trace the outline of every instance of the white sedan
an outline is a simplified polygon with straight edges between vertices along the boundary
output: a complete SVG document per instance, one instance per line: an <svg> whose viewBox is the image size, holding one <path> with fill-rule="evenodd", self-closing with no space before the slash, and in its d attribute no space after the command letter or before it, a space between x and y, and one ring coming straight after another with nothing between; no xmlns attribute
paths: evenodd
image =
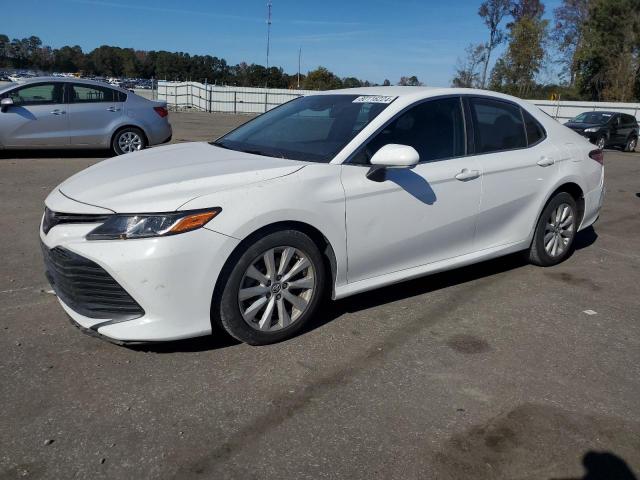
<svg viewBox="0 0 640 480"><path fill-rule="evenodd" d="M47 274L64 310L82 329L120 343L164 341L210 334L219 326L237 339L257 346L290 338L316 316L325 295L337 299L398 282L524 250L533 264L553 266L570 256L576 233L596 221L604 196L603 155L591 143L523 100L487 91L409 87L374 87L325 92L296 99L252 120L214 142L171 145L106 160L71 177L48 195L40 232Z"/></svg>

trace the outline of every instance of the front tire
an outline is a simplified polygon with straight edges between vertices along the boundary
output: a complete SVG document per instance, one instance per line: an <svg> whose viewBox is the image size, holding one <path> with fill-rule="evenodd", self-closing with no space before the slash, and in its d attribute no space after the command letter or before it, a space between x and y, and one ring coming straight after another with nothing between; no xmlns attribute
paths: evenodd
<svg viewBox="0 0 640 480"><path fill-rule="evenodd" d="M606 145L606 139L604 135L600 135L602 136L599 136L595 143L598 149L603 151Z"/></svg>
<svg viewBox="0 0 640 480"><path fill-rule="evenodd" d="M544 267L551 266L561 263L571 254L578 225L578 214L576 202L572 196L565 192L560 192L551 198L541 215L536 226L534 237L529 252L529 261L533 264Z"/></svg>
<svg viewBox="0 0 640 480"><path fill-rule="evenodd" d="M144 133L140 129L133 127L127 127L120 130L115 134L112 140L112 151L117 155L122 155L124 154L142 150L146 147L146 139Z"/></svg>
<svg viewBox="0 0 640 480"><path fill-rule="evenodd" d="M291 337L301 330L314 315L323 296L325 284L325 268L323 258L315 242L304 233L294 230L285 230L269 234L249 245L230 268L223 280L224 286L221 296L212 310L226 332L238 340L253 345L264 345L278 342Z"/></svg>

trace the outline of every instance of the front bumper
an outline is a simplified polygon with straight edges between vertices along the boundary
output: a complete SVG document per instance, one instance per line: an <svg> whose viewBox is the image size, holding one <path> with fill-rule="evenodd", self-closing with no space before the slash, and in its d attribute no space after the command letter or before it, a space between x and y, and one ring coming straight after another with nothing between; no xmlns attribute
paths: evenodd
<svg viewBox="0 0 640 480"><path fill-rule="evenodd" d="M90 330L117 342L146 342L174 340L211 334L210 310L213 291L219 274L226 260L237 245L238 240L203 228L183 234L167 237L133 240L87 241L84 236L97 225L68 224L55 226L45 235L41 228L40 235L44 248L49 249L60 247L95 264L105 271L143 310L142 315L135 318L104 314L96 315L90 311L79 309L69 295L61 295L60 302L66 312L79 327Z"/></svg>

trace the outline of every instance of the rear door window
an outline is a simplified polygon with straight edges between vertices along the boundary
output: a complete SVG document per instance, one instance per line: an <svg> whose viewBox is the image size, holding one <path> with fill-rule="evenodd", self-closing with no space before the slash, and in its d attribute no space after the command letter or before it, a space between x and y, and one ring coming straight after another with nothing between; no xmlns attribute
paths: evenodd
<svg viewBox="0 0 640 480"><path fill-rule="evenodd" d="M119 102L123 101L122 96L127 97L120 92L108 87L79 84L70 84L69 95L70 103L91 103L114 102Z"/></svg>
<svg viewBox="0 0 640 480"><path fill-rule="evenodd" d="M474 97L470 99L470 105L475 135L476 153L481 154L523 148L527 146L527 140L520 108L510 103L487 98Z"/></svg>

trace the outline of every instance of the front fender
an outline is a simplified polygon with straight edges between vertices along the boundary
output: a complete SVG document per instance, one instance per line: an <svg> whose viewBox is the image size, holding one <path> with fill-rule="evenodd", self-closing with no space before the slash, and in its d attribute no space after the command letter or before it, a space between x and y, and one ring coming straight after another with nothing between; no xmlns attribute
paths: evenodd
<svg viewBox="0 0 640 480"><path fill-rule="evenodd" d="M280 222L300 222L311 226L320 231L330 244L336 256L336 286L346 284L347 257L346 248L345 205L344 191L339 176L341 166L328 164L310 164L292 174L262 182L198 197L181 206L181 210L217 207L222 207L222 212L205 227L241 241L261 228Z"/></svg>

